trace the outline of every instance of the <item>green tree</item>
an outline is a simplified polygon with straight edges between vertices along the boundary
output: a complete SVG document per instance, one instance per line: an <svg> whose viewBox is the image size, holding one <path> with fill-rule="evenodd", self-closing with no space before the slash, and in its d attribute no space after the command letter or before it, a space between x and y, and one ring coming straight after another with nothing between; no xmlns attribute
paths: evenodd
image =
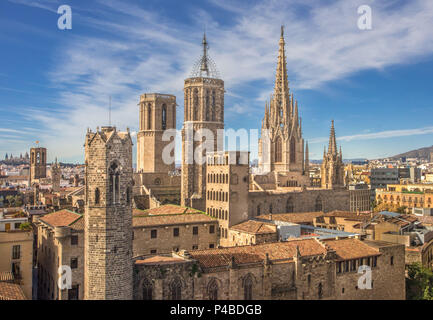
<svg viewBox="0 0 433 320"><path fill-rule="evenodd" d="M425 268L419 263L415 263L408 266L408 276L406 280L406 298L409 300L433 300L433 271L429 269Z"/></svg>

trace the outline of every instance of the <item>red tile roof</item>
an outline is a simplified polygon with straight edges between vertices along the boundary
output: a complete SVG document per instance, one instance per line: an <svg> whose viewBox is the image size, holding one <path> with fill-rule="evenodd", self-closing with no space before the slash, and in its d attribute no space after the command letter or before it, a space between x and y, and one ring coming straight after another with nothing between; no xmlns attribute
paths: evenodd
<svg viewBox="0 0 433 320"><path fill-rule="evenodd" d="M188 213L203 213L203 212L192 208L179 206L180 205L166 204L168 205L163 205L159 207L154 208L145 210L134 210L134 215L172 215Z"/></svg>
<svg viewBox="0 0 433 320"><path fill-rule="evenodd" d="M336 251L337 256L339 260L343 260L356 259L363 257L375 256L380 255L379 250L368 245L362 241L355 239L343 239L335 240L329 239L331 240L323 240L324 243L331 249Z"/></svg>
<svg viewBox="0 0 433 320"><path fill-rule="evenodd" d="M135 261L135 264L142 264L151 265L166 264L177 263L185 261L184 259L176 257L168 256L154 256L152 257L151 257L140 260Z"/></svg>
<svg viewBox="0 0 433 320"><path fill-rule="evenodd" d="M27 300L27 298L24 294L20 286L17 284L6 282L0 282L0 300Z"/></svg>
<svg viewBox="0 0 433 320"><path fill-rule="evenodd" d="M206 268L224 266L228 265L234 256L235 263L239 264L258 263L264 261L267 253L270 260L291 260L296 253L296 248L298 245L302 257L303 256L312 256L326 253L325 247L315 239L304 239L300 240L295 240L284 242L280 242L270 243L248 246L228 247L224 248L200 250L189 251L191 258L198 260L201 266Z"/></svg>
<svg viewBox="0 0 433 320"><path fill-rule="evenodd" d="M308 224L308 223L312 224L314 220L314 218L321 216L323 216L324 212L305 212L301 213L291 213L269 214L263 215L256 217L260 219L270 220L281 221L293 223L304 224Z"/></svg>
<svg viewBox="0 0 433 320"><path fill-rule="evenodd" d="M41 221L53 227L60 227L69 226L71 225L78 220L82 218L82 215L66 209L62 209L64 210L57 211L46 215L38 219Z"/></svg>
<svg viewBox="0 0 433 320"><path fill-rule="evenodd" d="M160 225L171 225L184 224L201 223L208 222L217 223L217 220L205 214L177 214L173 215L149 216L140 217L134 216L132 220L133 222L133 227L144 227Z"/></svg>
<svg viewBox="0 0 433 320"><path fill-rule="evenodd" d="M261 234L276 233L276 225L253 220L249 220L242 223L230 227L231 230L254 234Z"/></svg>

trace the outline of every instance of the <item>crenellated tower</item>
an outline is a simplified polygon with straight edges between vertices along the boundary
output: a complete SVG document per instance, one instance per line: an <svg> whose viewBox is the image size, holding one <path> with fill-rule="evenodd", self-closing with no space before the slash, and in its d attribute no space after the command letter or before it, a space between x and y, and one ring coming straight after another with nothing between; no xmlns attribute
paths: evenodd
<svg viewBox="0 0 433 320"><path fill-rule="evenodd" d="M206 153L209 152L219 151L222 147L222 138L218 143L218 131L224 129L224 81L220 79L214 63L208 56L208 43L204 34L202 43L203 47L203 54L194 67L191 77L185 80L184 85L184 125L182 129L182 160L181 193L181 205L188 206L204 211L206 203Z"/></svg>
<svg viewBox="0 0 433 320"><path fill-rule="evenodd" d="M139 131L137 135L137 172L167 173L175 169L175 163L163 158L163 154L164 148L172 141L164 141L163 137L165 130L176 129L176 98L174 95L154 93L140 95L139 112Z"/></svg>
<svg viewBox="0 0 433 320"><path fill-rule="evenodd" d="M84 256L84 298L92 300L125 300L132 299L132 277L133 273L132 256L132 191L133 179L132 156L132 140L129 132L118 132L115 127L103 127L95 132L88 130L85 141L85 175Z"/></svg>
<svg viewBox="0 0 433 320"><path fill-rule="evenodd" d="M341 145L340 147L340 151L338 151L337 147L335 131L334 120L332 120L329 141L328 150L324 149L323 160L321 168L321 182L322 188L329 189L339 188L344 187L344 165L342 157Z"/></svg>

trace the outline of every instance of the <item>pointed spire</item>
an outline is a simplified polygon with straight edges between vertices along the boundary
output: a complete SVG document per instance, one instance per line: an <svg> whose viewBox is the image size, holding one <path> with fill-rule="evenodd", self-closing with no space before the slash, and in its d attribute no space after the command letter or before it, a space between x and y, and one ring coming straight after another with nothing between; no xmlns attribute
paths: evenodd
<svg viewBox="0 0 433 320"><path fill-rule="evenodd" d="M337 154L337 148L335 132L334 124L334 120L332 120L330 133L328 149L328 153L335 155Z"/></svg>
<svg viewBox="0 0 433 320"><path fill-rule="evenodd" d="M278 102L282 104L284 99L288 99L289 90L288 86L287 71L285 51L284 31L284 27L281 25L281 35L279 43L279 51L275 82L274 95Z"/></svg>
<svg viewBox="0 0 433 320"><path fill-rule="evenodd" d="M201 60L201 64L200 69L201 72L206 72L207 76L209 73L209 71L207 61L208 63L207 54L207 44L206 35L204 31L202 43L203 47L203 56Z"/></svg>

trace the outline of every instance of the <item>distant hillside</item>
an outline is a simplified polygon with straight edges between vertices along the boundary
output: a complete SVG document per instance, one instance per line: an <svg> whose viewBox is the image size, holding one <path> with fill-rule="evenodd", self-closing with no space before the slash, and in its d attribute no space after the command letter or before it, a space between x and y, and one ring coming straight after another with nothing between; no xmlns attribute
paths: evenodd
<svg viewBox="0 0 433 320"><path fill-rule="evenodd" d="M395 159L402 157L413 158L420 158L428 160L429 158L430 153L433 152L433 146L429 147L426 147L414 150L408 152L393 156L392 158Z"/></svg>

